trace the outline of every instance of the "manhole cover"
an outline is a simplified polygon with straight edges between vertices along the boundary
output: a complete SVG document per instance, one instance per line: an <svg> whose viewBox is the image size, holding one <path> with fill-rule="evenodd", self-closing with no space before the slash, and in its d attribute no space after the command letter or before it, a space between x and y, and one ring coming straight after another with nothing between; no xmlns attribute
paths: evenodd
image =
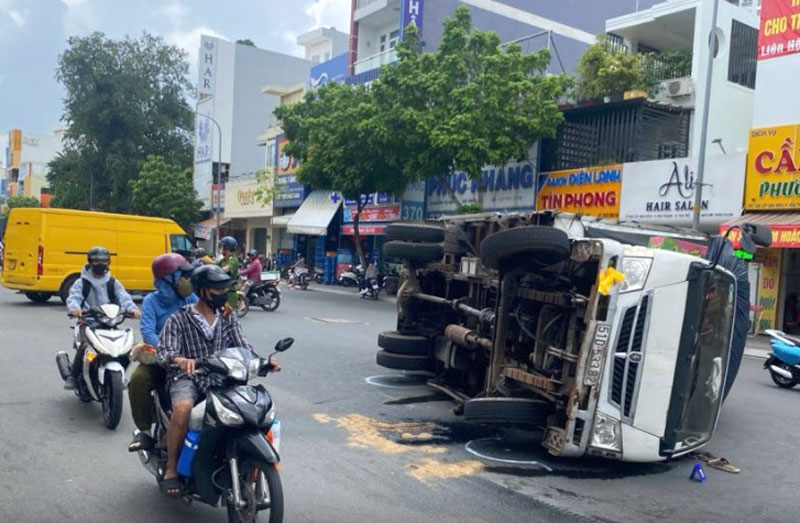
<svg viewBox="0 0 800 523"><path fill-rule="evenodd" d="M344 325L350 325L355 324L366 325L367 323L362 321L354 320L343 318L327 318L311 317L307 320L313 321L319 323L329 324Z"/></svg>
<svg viewBox="0 0 800 523"><path fill-rule="evenodd" d="M392 388L408 388L421 387L426 385L428 378L427 376L415 375L379 375L365 378L366 383L379 387Z"/></svg>
<svg viewBox="0 0 800 523"><path fill-rule="evenodd" d="M538 456L534 449L536 443L531 440L508 440L501 438L483 438L469 441L464 448L471 454L481 459L494 462L518 466L538 466L550 472L554 470L540 461Z"/></svg>

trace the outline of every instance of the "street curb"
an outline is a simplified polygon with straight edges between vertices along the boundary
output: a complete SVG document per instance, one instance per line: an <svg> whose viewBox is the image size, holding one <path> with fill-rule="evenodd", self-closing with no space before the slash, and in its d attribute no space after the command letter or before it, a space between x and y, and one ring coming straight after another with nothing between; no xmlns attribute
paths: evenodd
<svg viewBox="0 0 800 523"><path fill-rule="evenodd" d="M757 349L745 348L744 355L750 357L762 359L767 359L770 353L769 351Z"/></svg>
<svg viewBox="0 0 800 523"><path fill-rule="evenodd" d="M360 298L359 294L355 290L351 291L337 289L336 286L327 286L318 284L316 285L310 285L308 288L309 291L338 295L346 297ZM396 302L396 297L384 294L382 294L380 299L385 301Z"/></svg>

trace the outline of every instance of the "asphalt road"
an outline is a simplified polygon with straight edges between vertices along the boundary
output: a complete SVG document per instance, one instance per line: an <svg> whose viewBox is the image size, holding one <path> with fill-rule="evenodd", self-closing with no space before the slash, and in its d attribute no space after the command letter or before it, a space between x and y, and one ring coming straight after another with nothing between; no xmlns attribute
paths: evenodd
<svg viewBox="0 0 800 523"><path fill-rule="evenodd" d="M795 506L800 483L795 473L796 437L800 423L800 391L780 390L771 383L759 360L747 358L721 417L716 436L707 449L743 468L735 475L706 468L707 484L687 480L694 462L687 459L656 465L625 465L604 461L554 460L533 443L508 456L537 460L547 466L505 467L477 460L463 448L469 439L494 436L463 425L452 413L453 403L424 386L390 388L371 385L364 378L392 373L374 364L376 333L393 328L393 304L319 292L287 291L276 314L254 310L242 321L254 347L265 353L280 337L294 336L296 345L280 358L284 370L266 380L282 421L281 475L284 483L287 522L408 522L725 521L797 521ZM64 310L57 301L41 306L30 304L21 296L0 289L0 522L139 522L226 521L224 510L165 499L159 494L154 479L126 449L133 428L127 404L121 424L114 433L103 427L99 404L84 404L63 388L54 363L55 351L69 347L71 333Z"/></svg>

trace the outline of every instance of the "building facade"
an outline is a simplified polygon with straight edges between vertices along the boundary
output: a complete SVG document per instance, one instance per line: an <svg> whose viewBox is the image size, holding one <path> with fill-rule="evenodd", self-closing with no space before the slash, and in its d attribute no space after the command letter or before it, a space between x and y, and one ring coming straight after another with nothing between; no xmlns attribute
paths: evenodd
<svg viewBox="0 0 800 523"><path fill-rule="evenodd" d="M5 142L3 164L4 168L2 181L0 181L0 191L7 196L23 196L36 198L45 206L49 206L50 196L47 179L48 163L52 160L62 151L64 130L56 130L51 134L43 134L29 133L19 129L13 129L8 132Z"/></svg>

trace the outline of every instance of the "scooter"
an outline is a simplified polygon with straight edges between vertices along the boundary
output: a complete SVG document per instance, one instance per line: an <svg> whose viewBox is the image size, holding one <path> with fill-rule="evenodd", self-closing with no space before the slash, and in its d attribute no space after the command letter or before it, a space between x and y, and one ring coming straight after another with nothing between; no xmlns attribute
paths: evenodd
<svg viewBox="0 0 800 523"><path fill-rule="evenodd" d="M364 275L365 271L362 265L356 266L350 266L349 270L343 271L340 275L339 280L339 284L345 287L358 287L360 282Z"/></svg>
<svg viewBox="0 0 800 523"><path fill-rule="evenodd" d="M299 286L303 290L307 290L309 286L309 273L308 268L303 267L294 269L295 284Z"/></svg>
<svg viewBox="0 0 800 523"><path fill-rule="evenodd" d="M76 350L81 343L79 331L84 330L86 347L83 358L83 370L76 380L75 393L82 402L98 401L102 403L103 420L106 427L112 430L119 424L123 407L123 391L126 385L126 370L130 361L130 355L134 342L133 329L127 328L121 331L118 327L128 315L117 304L106 304L84 313L74 328L74 346ZM59 351L56 356L56 363L63 381L71 375L71 360L67 351Z"/></svg>
<svg viewBox="0 0 800 523"><path fill-rule="evenodd" d="M279 473L280 424L276 419L275 405L264 385L248 386L250 380L267 375L272 368L268 358L262 359L247 348L227 348L210 357L197 359L195 372L199 375L213 375L221 379L221 385L209 390L206 399L197 404L191 412L188 432L178 460L178 472L186 502L196 500L216 507L221 503L227 508L228 520L236 523L262 521L277 523L283 522L284 504L283 491ZM138 452L142 464L160 483L163 479L167 458L164 442L169 421L170 402L163 389L153 393L157 416L154 432L155 448ZM277 342L274 354L288 350L294 341L291 337ZM257 519L265 511L269 511L268 519Z"/></svg>
<svg viewBox="0 0 800 523"><path fill-rule="evenodd" d="M375 279L371 280L366 287L366 292L362 293L361 295L361 299L370 298L377 301L379 298L380 292L384 289L385 285L385 275L380 275Z"/></svg>
<svg viewBox="0 0 800 523"><path fill-rule="evenodd" d="M315 266L314 271L314 281L318 284L323 284L325 274L323 270Z"/></svg>
<svg viewBox="0 0 800 523"><path fill-rule="evenodd" d="M279 288L280 279L274 278L253 283L248 281L246 278L241 278L240 286L241 290L237 291L239 300L238 302L237 313L240 318L245 316L249 312L250 306L260 306L264 311L273 312L279 307L281 299L281 292Z"/></svg>
<svg viewBox="0 0 800 523"><path fill-rule="evenodd" d="M765 333L771 337L771 344L772 352L764 363L764 368L768 370L772 379L775 384L782 388L791 388L800 383L800 338L785 334L784 332L777 330L766 330Z"/></svg>

